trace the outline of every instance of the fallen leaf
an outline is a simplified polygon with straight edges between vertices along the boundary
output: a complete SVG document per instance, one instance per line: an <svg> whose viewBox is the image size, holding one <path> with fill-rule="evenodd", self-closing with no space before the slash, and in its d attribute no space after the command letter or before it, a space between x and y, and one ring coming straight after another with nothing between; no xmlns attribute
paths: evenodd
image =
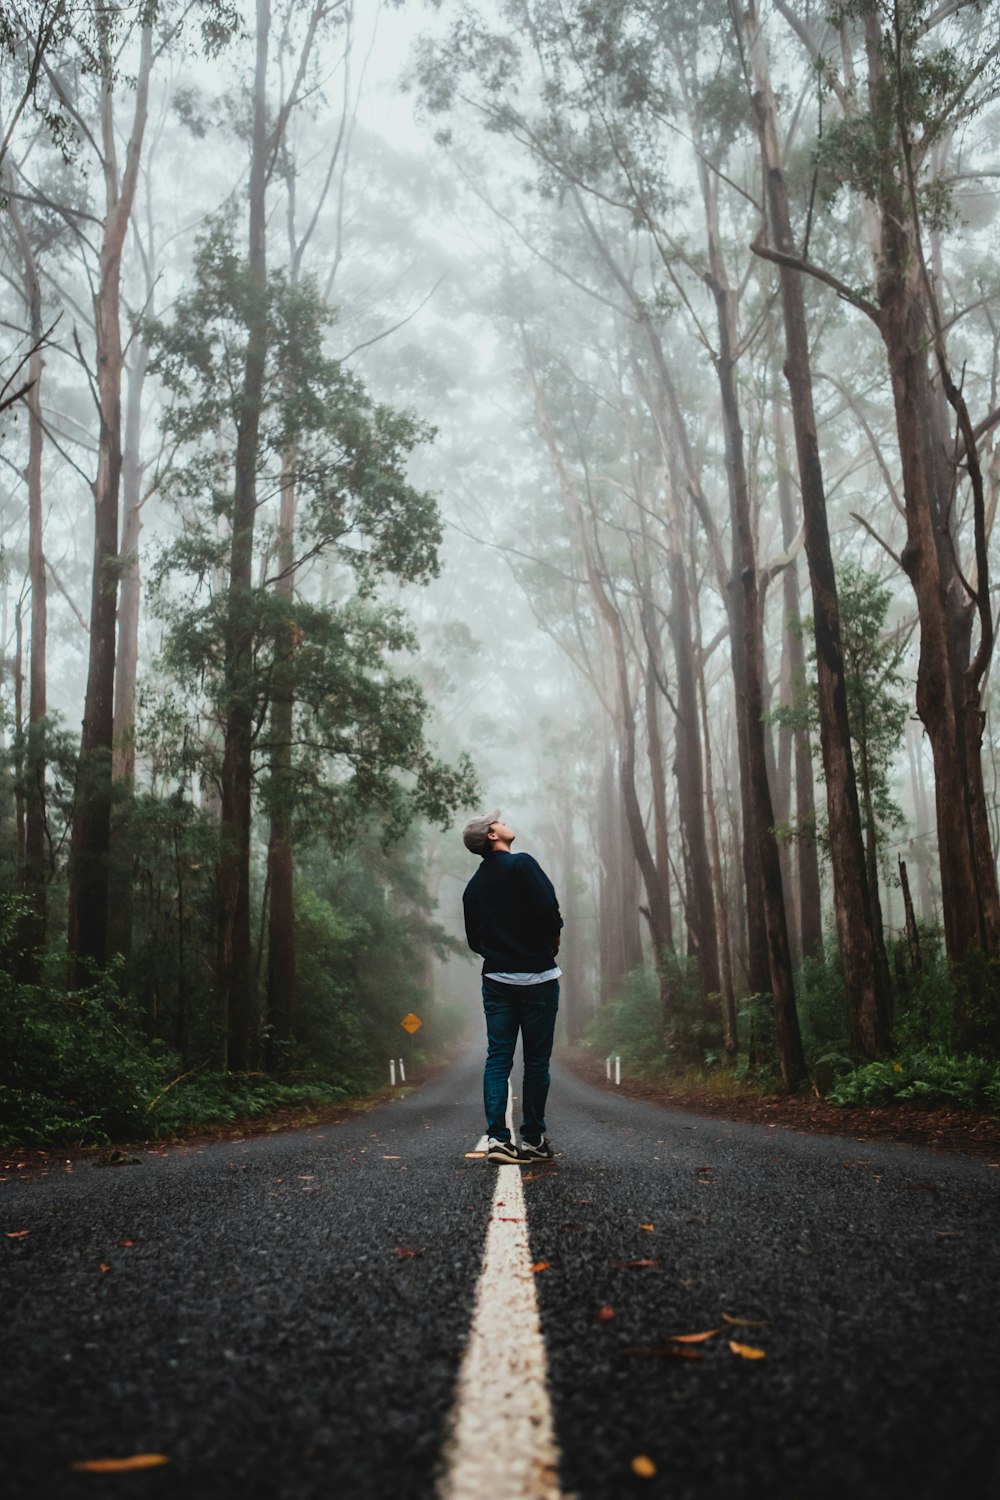
<svg viewBox="0 0 1000 1500"><path fill-rule="evenodd" d="M397 1155L384 1155L383 1158L385 1160L397 1160L401 1159L401 1156Z"/></svg>
<svg viewBox="0 0 1000 1500"><path fill-rule="evenodd" d="M394 1253L397 1258L415 1258L423 1254L423 1250L418 1250L402 1247L396 1247Z"/></svg>
<svg viewBox="0 0 1000 1500"><path fill-rule="evenodd" d="M562 1230L576 1231L581 1230L584 1226L578 1222L570 1221L560 1223L559 1228Z"/></svg>
<svg viewBox="0 0 1000 1500"><path fill-rule="evenodd" d="M106 1272L110 1271L111 1267L109 1263L105 1263L101 1262L99 1266L100 1272Z"/></svg>
<svg viewBox="0 0 1000 1500"><path fill-rule="evenodd" d="M615 1315L614 1309L609 1305L605 1304L600 1307L596 1315L598 1321L605 1322L612 1320Z"/></svg>
<svg viewBox="0 0 1000 1500"><path fill-rule="evenodd" d="M132 1239L123 1239L118 1242L120 1247L127 1248L133 1248L136 1242Z"/></svg>
<svg viewBox="0 0 1000 1500"><path fill-rule="evenodd" d="M119 1459L109 1458L74 1462L72 1466L74 1470L100 1473L123 1472L148 1469L168 1464L170 1460L166 1455L145 1453Z"/></svg>
<svg viewBox="0 0 1000 1500"><path fill-rule="evenodd" d="M631 1269L650 1268L655 1267L658 1263L656 1259L650 1258L644 1258L611 1263L612 1267L618 1269Z"/></svg>
<svg viewBox="0 0 1000 1500"><path fill-rule="evenodd" d="M641 1224L639 1227L643 1230L651 1232L655 1232L655 1226L651 1223L646 1224Z"/></svg>
<svg viewBox="0 0 1000 1500"><path fill-rule="evenodd" d="M315 1180L315 1174L298 1174L298 1180L307 1181L311 1181Z"/></svg>
<svg viewBox="0 0 1000 1500"><path fill-rule="evenodd" d="M674 1335L670 1336L671 1342L686 1344L694 1344L703 1342L715 1336L723 1330L720 1328L713 1329L696 1333L683 1335Z"/></svg>
<svg viewBox="0 0 1000 1500"><path fill-rule="evenodd" d="M530 1268L532 1272L537 1274L550 1268L551 1262L542 1260L533 1263Z"/></svg>
<svg viewBox="0 0 1000 1500"><path fill-rule="evenodd" d="M732 1325L755 1327L764 1327L768 1326L767 1320L753 1320L739 1317L735 1317L723 1312L722 1316L725 1323Z"/></svg>
<svg viewBox="0 0 1000 1500"><path fill-rule="evenodd" d="M659 1346L629 1346L617 1351L622 1355L639 1356L669 1357L693 1360L700 1360L704 1357L702 1351L672 1344Z"/></svg>
<svg viewBox="0 0 1000 1500"><path fill-rule="evenodd" d="M759 1348L730 1340L729 1347L733 1353L749 1360L757 1360L766 1358L765 1351Z"/></svg>
<svg viewBox="0 0 1000 1500"><path fill-rule="evenodd" d="M25 1237L31 1233L31 1229L23 1229L17 1231L5 1232L5 1237L15 1239Z"/></svg>
<svg viewBox="0 0 1000 1500"><path fill-rule="evenodd" d="M645 1455L639 1455L631 1460L631 1469L638 1476L644 1478L650 1478L655 1476L657 1472L656 1464Z"/></svg>
<svg viewBox="0 0 1000 1500"><path fill-rule="evenodd" d="M522 1223L524 1219L517 1217L512 1217L498 1216L495 1220L496 1222L517 1223Z"/></svg>

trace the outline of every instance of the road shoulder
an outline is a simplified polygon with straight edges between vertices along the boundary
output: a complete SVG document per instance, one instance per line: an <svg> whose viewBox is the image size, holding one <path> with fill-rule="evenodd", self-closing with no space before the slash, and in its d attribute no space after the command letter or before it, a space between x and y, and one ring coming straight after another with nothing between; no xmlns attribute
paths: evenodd
<svg viewBox="0 0 1000 1500"><path fill-rule="evenodd" d="M677 1084L664 1080L630 1076L626 1073L616 1091L663 1107L711 1117L761 1124L778 1129L848 1137L855 1140L920 1146L945 1153L955 1153L1000 1164L1000 1117L956 1109L921 1110L904 1104L882 1109L839 1108L818 1097L713 1092L711 1085ZM606 1080L604 1061L576 1049L560 1051L556 1061L587 1082L603 1088L616 1088Z"/></svg>

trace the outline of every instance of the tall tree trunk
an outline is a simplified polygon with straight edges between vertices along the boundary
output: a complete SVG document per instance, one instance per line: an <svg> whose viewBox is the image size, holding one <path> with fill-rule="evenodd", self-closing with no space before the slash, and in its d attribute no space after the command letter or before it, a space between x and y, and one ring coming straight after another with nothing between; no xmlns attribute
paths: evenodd
<svg viewBox="0 0 1000 1500"><path fill-rule="evenodd" d="M882 934L876 930L870 900L849 725L837 595L812 394L811 363L800 272L782 264L779 272L786 341L786 374L791 395L814 618L821 744L825 776L834 901L852 1046L857 1055L872 1058L883 1055L889 1045L889 1013ZM769 224L776 248L786 257L795 255L785 179L778 140L776 110L755 4L751 0L743 14L754 83L753 103L761 146Z"/></svg>
<svg viewBox="0 0 1000 1500"><path fill-rule="evenodd" d="M763 692L763 648L759 604L758 573L742 429L735 380L735 302L717 249L709 252L712 263L709 280L717 308L719 347L716 365L720 387L730 501L733 554L729 593L735 626L732 644L733 669L748 778L743 795L743 837L745 874L759 892L766 934L768 964L782 1079L787 1089L797 1088L807 1074L795 1002L780 863L767 770Z"/></svg>
<svg viewBox="0 0 1000 1500"><path fill-rule="evenodd" d="M224 674L224 742L221 781L220 853L217 884L219 908L216 978L225 1043L223 1065L238 1071L248 1068L254 1044L250 906L250 859L253 714L254 698L253 630L251 611L253 547L257 499L256 471L268 338L266 307L266 191L268 171L266 76L269 46L270 0L256 0L256 59L253 91L249 202L248 279L254 295L246 348L236 446L227 611L223 632Z"/></svg>
<svg viewBox="0 0 1000 1500"><path fill-rule="evenodd" d="M805 728L793 730L795 796L798 833L796 838L800 942L803 957L821 957L823 950L823 928L818 854L815 836L815 795L812 754L809 731ZM807 694L805 646L801 628L790 628L789 621L801 619L800 591L797 565L794 558L784 570L782 579L785 620L784 639L788 656L789 686L793 702L801 704ZM797 531L788 462L783 411L776 399L773 403L777 483L784 547L790 547Z"/></svg>
<svg viewBox="0 0 1000 1500"><path fill-rule="evenodd" d="M699 961L702 999L720 994L719 955L705 819L705 800L701 736L693 648L692 614L679 505L672 479L667 480L667 495L670 601L668 621L674 652L677 698L677 720L675 733L678 806L689 868L688 917ZM713 1001L710 1008L714 1011L718 1001Z"/></svg>
<svg viewBox="0 0 1000 1500"><path fill-rule="evenodd" d="M140 452L143 385L149 358L147 346L140 339L132 367L128 372L122 468L122 497L123 505L117 649L115 664L112 771L114 794L112 813L110 878L113 892L108 925L108 950L128 957L132 942L134 855L131 825L135 784L135 716L141 588L138 552L142 525L141 467Z"/></svg>
<svg viewBox="0 0 1000 1500"><path fill-rule="evenodd" d="M292 786L292 745L294 704L292 676L296 644L294 623L289 618L277 646L270 719L272 799L268 848L268 876L270 892L268 939L267 1011L274 1041L284 1048L293 1040L296 984L294 874L291 828ZM294 547L296 497L294 466L290 454L283 464L281 503L276 551L278 574L275 591L291 608L295 590Z"/></svg>
<svg viewBox="0 0 1000 1500"><path fill-rule="evenodd" d="M31 590L31 622L27 742L23 765L23 844L22 879L29 912L19 934L18 979L27 983L37 979L45 941L47 910L46 829L47 586L43 533L42 488L43 427L41 414L42 350L43 327L41 294L37 262L14 196L5 203L21 256L31 352L28 367L28 460L27 465L29 578ZM19 719L16 731L20 742L22 727Z"/></svg>
<svg viewBox="0 0 1000 1500"><path fill-rule="evenodd" d="M722 986L724 1043L727 1052L733 1056L738 1050L738 1035L730 924L728 918L728 903L723 874L718 815L714 785L713 758L709 721L700 612L694 592L695 644L698 669L698 687L704 751L705 786L717 932L720 958L720 977Z"/></svg>
<svg viewBox="0 0 1000 1500"><path fill-rule="evenodd" d="M733 669L736 694L741 799L744 822L742 845L744 863L748 943L748 975L752 993L764 993L771 989L770 955L756 839L753 833L752 776L749 743L751 733L764 733L760 722L752 732L747 723L747 700L744 688L742 596L730 589L717 526L701 485L699 470L673 376L657 329L646 304L616 261L589 214L578 190L570 190L576 210L598 254L632 306L636 320L648 342L663 395L664 414L645 396L654 422L662 422L672 441L664 442L665 451L678 450L687 485L706 534L727 611L733 645ZM717 216L711 192L705 199L710 226ZM739 438L739 464L743 465L741 432ZM727 461L731 482L734 473ZM732 368L728 377L732 385Z"/></svg>
<svg viewBox="0 0 1000 1500"><path fill-rule="evenodd" d="M881 19L873 8L864 15L870 105L874 118L895 124L890 150L900 152L879 172L881 236L877 260L878 323L889 358L901 465L908 537L901 560L914 588L921 625L916 704L932 745L946 948L951 959L962 960L975 947L992 956L1000 949L1000 896L982 770L982 681L992 653L994 632L990 599L986 525L976 443L963 398L950 376L939 312L924 262L913 179L913 146L897 113L899 80L886 78ZM930 324L939 374L963 433L963 458L972 486L975 560L972 599L961 573L955 515L955 473L942 411L944 399L931 380L927 333ZM978 613L980 644L972 656L972 628ZM901 73L909 60L897 58Z"/></svg>
<svg viewBox="0 0 1000 1500"><path fill-rule="evenodd" d="M152 22L143 25L132 126L124 170L119 184L114 116L115 77L109 21L101 21L101 140L106 206L101 245L99 279L94 301L100 426L97 475L93 485L95 508L94 557L90 621L90 651L71 840L68 941L74 980L82 978L89 964L103 965L107 956L108 897L112 786L113 706L119 533L119 490L122 456L121 411L122 350L120 293L122 248L132 209L148 109L149 78L152 64Z"/></svg>

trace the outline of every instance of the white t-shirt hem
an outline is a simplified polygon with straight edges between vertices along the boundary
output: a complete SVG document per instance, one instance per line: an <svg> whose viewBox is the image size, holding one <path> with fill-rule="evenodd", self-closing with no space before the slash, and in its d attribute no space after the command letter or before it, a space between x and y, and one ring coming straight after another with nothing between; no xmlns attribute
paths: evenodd
<svg viewBox="0 0 1000 1500"><path fill-rule="evenodd" d="M562 970L556 966L545 971L508 973L504 972L493 972L484 974L484 977L515 986L530 986L561 978Z"/></svg>

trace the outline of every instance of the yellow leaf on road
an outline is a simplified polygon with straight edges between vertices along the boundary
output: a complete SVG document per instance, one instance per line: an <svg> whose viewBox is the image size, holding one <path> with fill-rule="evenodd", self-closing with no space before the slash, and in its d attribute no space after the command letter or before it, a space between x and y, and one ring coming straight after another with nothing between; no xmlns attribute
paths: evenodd
<svg viewBox="0 0 1000 1500"><path fill-rule="evenodd" d="M737 1355L749 1360L757 1360L766 1358L765 1351L759 1348L729 1340L729 1346L732 1352Z"/></svg>
<svg viewBox="0 0 1000 1500"><path fill-rule="evenodd" d="M670 1336L672 1342L693 1344L703 1342L715 1336L722 1331L721 1327L701 1332L691 1334Z"/></svg>
<svg viewBox="0 0 1000 1500"><path fill-rule="evenodd" d="M170 1460L166 1455L145 1453L118 1459L110 1458L75 1462L72 1466L74 1470L100 1473L124 1472L148 1469L168 1464Z"/></svg>
<svg viewBox="0 0 1000 1500"><path fill-rule="evenodd" d="M651 1222L646 1224L641 1224L639 1227L643 1230L652 1232L655 1230L655 1226Z"/></svg>
<svg viewBox="0 0 1000 1500"><path fill-rule="evenodd" d="M542 1260L532 1264L531 1269L532 1273L540 1273L550 1268L551 1262Z"/></svg>
<svg viewBox="0 0 1000 1500"><path fill-rule="evenodd" d="M722 1315L724 1322L731 1325L755 1327L768 1327L767 1320L755 1320L737 1317L732 1316L724 1312Z"/></svg>
<svg viewBox="0 0 1000 1500"><path fill-rule="evenodd" d="M638 1476L644 1478L650 1478L655 1476L657 1472L656 1464L646 1455L640 1455L632 1459L631 1464L632 1471Z"/></svg>

